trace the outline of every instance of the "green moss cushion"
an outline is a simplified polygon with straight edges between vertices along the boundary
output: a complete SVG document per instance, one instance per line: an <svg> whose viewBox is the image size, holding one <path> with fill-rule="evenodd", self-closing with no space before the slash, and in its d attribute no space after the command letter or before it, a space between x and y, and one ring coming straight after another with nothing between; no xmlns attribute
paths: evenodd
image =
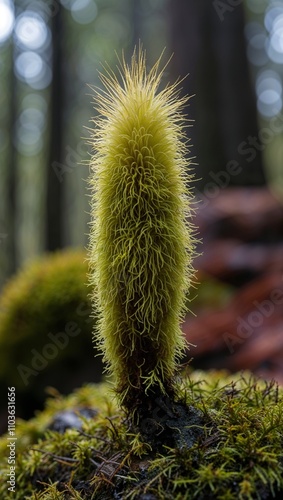
<svg viewBox="0 0 283 500"><path fill-rule="evenodd" d="M88 296L90 292L87 282L88 267L85 253L80 250L69 250L47 255L28 265L15 276L5 287L0 298L0 383L2 387L16 386L18 397L22 394L29 397L29 404L32 404L32 398L43 400L45 385L51 385L57 387L61 390L69 391L83 382L100 380L102 368L100 360L95 357L92 340L92 334L95 321Z"/></svg>

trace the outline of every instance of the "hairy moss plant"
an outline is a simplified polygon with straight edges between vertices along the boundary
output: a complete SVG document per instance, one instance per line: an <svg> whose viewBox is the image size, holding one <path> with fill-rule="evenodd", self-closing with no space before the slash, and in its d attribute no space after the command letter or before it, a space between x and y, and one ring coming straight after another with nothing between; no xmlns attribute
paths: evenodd
<svg viewBox="0 0 283 500"><path fill-rule="evenodd" d="M109 68L100 76L105 90L95 92L95 106L100 115L95 121L93 136L94 155L92 162L93 205L92 210L93 220L90 261L93 266L93 280L99 293L95 296L100 313L99 329L96 335L108 367L114 378L121 402L131 411L146 395L171 394L175 391L173 382L177 364L183 353L186 344L180 329L180 321L184 312L185 294L191 279L191 263L194 245L192 226L185 223L190 213L190 191L187 187L191 178L185 158L187 151L184 135L185 119L181 112L187 98L179 98L176 83L159 91L164 68L160 70L160 58L147 73L145 54L140 50L135 51L129 66L123 60L119 66L120 80Z"/></svg>

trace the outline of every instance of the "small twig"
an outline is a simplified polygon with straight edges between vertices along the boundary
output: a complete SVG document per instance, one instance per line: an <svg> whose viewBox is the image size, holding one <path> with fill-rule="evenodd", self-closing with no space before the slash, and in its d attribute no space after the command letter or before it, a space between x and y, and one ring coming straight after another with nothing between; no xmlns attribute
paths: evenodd
<svg viewBox="0 0 283 500"><path fill-rule="evenodd" d="M55 460L62 462L66 462L79 463L79 460L70 458L68 457L62 457L54 454L50 452L34 448L31 448L32 451L36 451L46 455L52 456Z"/></svg>
<svg viewBox="0 0 283 500"><path fill-rule="evenodd" d="M112 421L109 417L106 417L106 418L109 422L111 425L113 432L114 430L114 434L117 438L118 436L118 432L114 425ZM112 429L110 428L109 428L110 430Z"/></svg>

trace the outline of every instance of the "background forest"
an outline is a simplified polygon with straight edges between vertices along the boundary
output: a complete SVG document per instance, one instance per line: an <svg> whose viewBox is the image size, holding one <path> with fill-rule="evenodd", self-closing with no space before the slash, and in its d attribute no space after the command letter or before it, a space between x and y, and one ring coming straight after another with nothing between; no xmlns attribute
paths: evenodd
<svg viewBox="0 0 283 500"><path fill-rule="evenodd" d="M256 113L253 91L261 126L269 128L270 120L279 121L271 137L262 137L265 141L263 152L264 174L262 173L261 150L257 150L256 159L252 165L245 162L247 156L242 154L243 172L232 180L236 184L250 184L273 183L277 188L281 177L282 147L282 115L283 7L281 1L253 0L233 2L169 0L47 0L0 0L0 64L1 72L0 141L1 155L0 232L1 236L0 257L0 284L26 260L45 251L67 246L84 246L87 242L88 203L85 180L89 169L82 163L88 159L89 149L84 138L88 136L87 128L93 115L89 86L99 85L98 71L105 60L114 68L116 64L115 50L119 55L123 49L127 58L139 39L147 50L149 66L166 46L166 58L174 52L174 59L168 71L168 81L190 74L183 84L184 91L194 94L187 115L196 120L196 125L187 131L195 148L197 178L202 178L198 188L202 190L209 180L209 171L220 171L229 159L236 159L238 146L251 135L256 135L255 126ZM243 70L244 44L245 42L251 76L251 90ZM241 37L241 25L244 5L246 13L244 32L245 38ZM237 79L238 89L233 89L229 76L232 71ZM216 135L219 116L224 122L221 134ZM237 33L238 40L233 39L233 33Z"/></svg>
<svg viewBox="0 0 283 500"><path fill-rule="evenodd" d="M190 342L198 346L191 353L200 367L223 367L235 370L246 368L283 380L282 343L283 309L283 241L283 116L282 112L283 46L283 3L275 0L89 0L0 0L0 181L0 288L25 264L40 255L67 247L85 248L88 243L89 203L87 181L89 173L88 162L91 150L87 140L94 116L91 87L100 85L98 73L105 62L115 69L117 64L117 54L129 59L135 45L142 41L150 67L166 46L164 61L174 54L166 70L164 84L186 77L180 85L182 93L192 95L186 113L192 124L188 128L193 169L196 177L195 194L198 202L195 223L203 243L195 263L201 285L192 295L199 295L190 308L197 313L197 319L188 314L183 328Z"/></svg>

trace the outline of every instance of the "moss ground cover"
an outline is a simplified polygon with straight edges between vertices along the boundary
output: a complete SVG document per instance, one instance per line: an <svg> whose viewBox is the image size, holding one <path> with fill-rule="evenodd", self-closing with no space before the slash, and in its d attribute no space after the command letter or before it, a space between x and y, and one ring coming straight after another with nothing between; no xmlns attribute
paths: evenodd
<svg viewBox="0 0 283 500"><path fill-rule="evenodd" d="M133 433L126 414L118 408L108 385L87 385L65 398L56 394L47 401L45 410L29 421L17 421L17 460L16 467L17 481L16 492L13 497L17 500L28 499L106 499L158 499L243 500L281 498L283 488L283 390L272 382L265 382L254 378L248 373L233 377L226 374L196 372L188 376L183 376L180 386L180 396L203 417L191 432L197 438L190 445L180 440L178 446L173 448L166 446L154 451L142 438L140 434ZM1 498L7 498L7 439L4 435L0 441L0 490ZM157 411L161 417L162 409L157 405Z"/></svg>

